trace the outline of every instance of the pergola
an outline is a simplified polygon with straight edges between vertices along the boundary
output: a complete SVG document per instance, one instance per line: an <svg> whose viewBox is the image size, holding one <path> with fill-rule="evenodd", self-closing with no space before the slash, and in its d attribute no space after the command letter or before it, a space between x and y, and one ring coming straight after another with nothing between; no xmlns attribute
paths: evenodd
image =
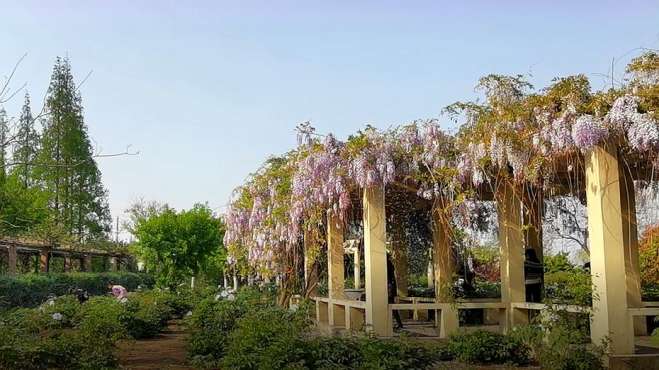
<svg viewBox="0 0 659 370"><path fill-rule="evenodd" d="M7 271L9 275L16 275L18 271L17 267L19 254L39 255L39 265L38 272L46 273L50 271L50 264L52 256L60 256L64 258L64 271L68 272L72 270L74 258L78 260L82 271L92 271L92 258L95 256L103 257L108 259L111 271L118 271L122 263L125 263L130 256L125 254L95 249L85 248L78 248L68 245L59 246L39 241L12 239L2 239L0 242L0 250L5 249L7 254Z"/></svg>
<svg viewBox="0 0 659 370"><path fill-rule="evenodd" d="M434 207L431 211L432 223L432 258L435 299L417 299L409 297L398 303L389 303L387 288L387 230L393 226L387 224L384 186L365 188L361 193L365 271L365 301L350 299L344 294L344 224L337 218L328 213L326 225L328 286L328 297L314 296L317 323L330 329L366 330L382 337L393 337L392 318L393 310L434 310L438 337L445 337L460 330L458 315L459 309L484 309L497 311L500 330L505 333L516 325L529 323L529 311L541 311L547 308L545 304L526 301L524 264L525 260L525 249L534 249L542 261L542 196L528 198L526 185L505 179L497 180L496 191L478 191L481 200L495 200L498 215L501 283L501 300L484 301L454 300L445 288L451 285L455 266L451 250L450 232L440 219L447 216ZM633 171L619 156L619 147L612 142L594 147L583 156L583 171L577 171L586 200L590 243L590 261L594 300L592 307L566 306L560 308L568 311L591 314L590 332L593 344L609 339L609 354L614 355L634 354L634 335L647 335L643 317L659 315L659 302L642 302L641 297L637 230L633 181L647 179L642 157ZM305 257L305 278L309 287L318 279L317 272ZM555 172L558 179L568 171L565 163L557 163ZM305 252L311 248L305 234Z"/></svg>

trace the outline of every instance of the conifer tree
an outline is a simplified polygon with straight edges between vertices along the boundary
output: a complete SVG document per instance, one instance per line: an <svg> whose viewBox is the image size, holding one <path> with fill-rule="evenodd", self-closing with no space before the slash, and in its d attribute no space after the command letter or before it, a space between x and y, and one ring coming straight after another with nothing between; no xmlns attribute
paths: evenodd
<svg viewBox="0 0 659 370"><path fill-rule="evenodd" d="M28 93L25 94L25 101L19 118L19 122L12 154L12 160L15 165L13 172L18 176L25 189L33 185L33 169L39 144L39 136L35 129L34 120L31 110L30 101L30 97Z"/></svg>
<svg viewBox="0 0 659 370"><path fill-rule="evenodd" d="M81 98L75 85L69 60L57 57L46 98L47 118L44 125L35 171L50 195L50 205L54 214L56 224L80 241L102 237L109 231L111 222L107 200L107 193L101 182L101 175L93 155L93 150L84 121Z"/></svg>

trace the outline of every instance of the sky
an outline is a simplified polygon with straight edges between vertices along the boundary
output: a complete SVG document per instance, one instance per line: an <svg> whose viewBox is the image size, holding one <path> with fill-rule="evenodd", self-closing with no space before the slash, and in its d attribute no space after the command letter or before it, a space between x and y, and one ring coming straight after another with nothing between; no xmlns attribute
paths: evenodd
<svg viewBox="0 0 659 370"><path fill-rule="evenodd" d="M0 1L0 76L7 76L19 59L25 55L10 83L15 91L25 85L38 109L42 103L56 56L69 56L82 95L86 122L99 154L140 151L138 155L98 159L113 216L126 218L125 209L138 199L161 201L180 209L205 201L217 212L225 211L233 190L270 155L284 153L296 145L295 125L309 119L320 134L332 132L342 139L369 124L383 129L419 118L439 118L448 131L453 124L439 112L451 102L478 98L473 85L485 74L525 74L538 89L546 86L552 78L585 72L596 89L607 85L612 65L615 76L622 74L626 62L643 48L659 49L659 1L421 1L125 1ZM19 116L23 91L4 105L10 115Z"/></svg>

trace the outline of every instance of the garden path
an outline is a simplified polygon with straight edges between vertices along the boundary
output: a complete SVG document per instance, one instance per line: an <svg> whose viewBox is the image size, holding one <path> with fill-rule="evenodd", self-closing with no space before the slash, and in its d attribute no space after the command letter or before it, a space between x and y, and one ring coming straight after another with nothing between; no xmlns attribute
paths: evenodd
<svg viewBox="0 0 659 370"><path fill-rule="evenodd" d="M188 363L186 358L187 352L186 347L187 339L187 335L178 322L172 321L164 331L154 338L134 341L124 341L119 344L119 353L118 353L120 368L124 369L139 370L154 370L158 369L177 370L183 370L194 369Z"/></svg>

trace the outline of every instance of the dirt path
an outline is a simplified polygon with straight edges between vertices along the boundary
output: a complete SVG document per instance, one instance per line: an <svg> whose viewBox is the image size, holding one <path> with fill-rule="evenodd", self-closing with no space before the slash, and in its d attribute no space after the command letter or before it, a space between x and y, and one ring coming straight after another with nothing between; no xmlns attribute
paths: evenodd
<svg viewBox="0 0 659 370"><path fill-rule="evenodd" d="M188 363L186 357L187 353L186 348L187 337L181 326L176 322L171 322L165 330L159 335L152 339L132 341L124 341L119 344L119 350L118 354L120 366L123 369L147 370L166 369L172 369L183 370L194 369Z"/></svg>

